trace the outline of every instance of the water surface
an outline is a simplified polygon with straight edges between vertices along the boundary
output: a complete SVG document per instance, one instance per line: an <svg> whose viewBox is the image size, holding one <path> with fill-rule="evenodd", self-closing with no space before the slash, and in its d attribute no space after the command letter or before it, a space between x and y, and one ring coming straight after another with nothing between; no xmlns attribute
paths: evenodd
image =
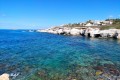
<svg viewBox="0 0 120 80"><path fill-rule="evenodd" d="M71 80L75 78L77 80L94 80L98 78L97 74L95 73L100 69L98 67L104 68L102 72L109 72L109 66L111 70L111 66L115 69L119 71L120 71L120 42L119 40L107 39L103 39L89 38L78 36L65 36L52 34L46 33L29 32L21 30L0 30L0 74L7 73L11 75L11 79L14 80L35 80ZM19 74L17 75L15 77L15 74ZM113 74L111 75L115 75L117 74Z"/></svg>

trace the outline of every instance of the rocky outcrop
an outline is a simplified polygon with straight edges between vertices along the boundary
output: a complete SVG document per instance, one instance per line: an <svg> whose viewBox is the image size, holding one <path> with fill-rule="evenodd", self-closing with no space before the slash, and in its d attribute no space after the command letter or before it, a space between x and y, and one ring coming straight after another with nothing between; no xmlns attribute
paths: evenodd
<svg viewBox="0 0 120 80"><path fill-rule="evenodd" d="M11 80L9 78L9 74L5 73L1 75L0 76L0 80Z"/></svg>
<svg viewBox="0 0 120 80"><path fill-rule="evenodd" d="M62 27L56 27L58 28L53 28L42 30L37 30L37 32L46 32L55 34L68 35L72 35L77 36L75 35L79 36L78 35L89 37L94 37L92 38L97 37L100 38L98 37L103 38L113 38L120 39L120 29L115 29L101 30L98 28L90 28L92 27L84 28L85 29L79 28L80 29L76 28Z"/></svg>
<svg viewBox="0 0 120 80"><path fill-rule="evenodd" d="M120 29L118 30L117 31L117 39L120 39Z"/></svg>
<svg viewBox="0 0 120 80"><path fill-rule="evenodd" d="M70 34L73 35L80 35L80 31L81 30L77 29L74 28L70 30Z"/></svg>
<svg viewBox="0 0 120 80"><path fill-rule="evenodd" d="M107 30L101 30L100 33L101 37L106 38L115 38L118 39L116 38L120 39L119 37L120 33L120 30L118 29L109 29Z"/></svg>
<svg viewBox="0 0 120 80"><path fill-rule="evenodd" d="M87 28L85 32L85 35L88 37L100 37L100 33L98 32L100 32L99 28Z"/></svg>
<svg viewBox="0 0 120 80"><path fill-rule="evenodd" d="M120 39L120 34L118 34L117 38Z"/></svg>
<svg viewBox="0 0 120 80"><path fill-rule="evenodd" d="M80 33L83 34L83 31L79 30L80 29L72 28L63 27L61 28L54 28L42 30L37 30L37 32L45 32L57 34L70 35L80 35Z"/></svg>

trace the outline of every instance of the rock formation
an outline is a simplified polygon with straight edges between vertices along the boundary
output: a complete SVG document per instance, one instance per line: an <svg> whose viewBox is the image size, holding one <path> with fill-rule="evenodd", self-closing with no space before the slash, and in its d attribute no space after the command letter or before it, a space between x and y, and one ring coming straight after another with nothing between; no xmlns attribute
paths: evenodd
<svg viewBox="0 0 120 80"><path fill-rule="evenodd" d="M0 80L9 80L9 74L5 73L1 75L0 76Z"/></svg>
<svg viewBox="0 0 120 80"><path fill-rule="evenodd" d="M100 38L98 37L103 38L113 38L120 39L120 29L115 29L101 30L99 28L95 28L87 27L83 29L84 28L79 28L73 27L75 28L65 27L56 27L58 28L53 28L42 30L37 30L37 32L46 32L55 34L68 35L72 35L76 36L80 35L83 36L83 35L87 37L97 37Z"/></svg>

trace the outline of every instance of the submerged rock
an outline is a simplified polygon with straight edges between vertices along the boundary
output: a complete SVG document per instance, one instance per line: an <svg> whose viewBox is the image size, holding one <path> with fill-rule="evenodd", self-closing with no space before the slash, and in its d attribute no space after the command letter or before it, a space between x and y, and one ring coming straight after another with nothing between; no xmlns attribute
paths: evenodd
<svg viewBox="0 0 120 80"><path fill-rule="evenodd" d="M98 76L102 74L103 72L98 70L97 72L96 70L96 76Z"/></svg>
<svg viewBox="0 0 120 80"><path fill-rule="evenodd" d="M119 80L120 72L117 67L118 66L116 66L113 64L105 64L103 65L94 67L94 68L96 71L95 75L97 76L97 80Z"/></svg>
<svg viewBox="0 0 120 80"><path fill-rule="evenodd" d="M10 76L10 78L14 79L21 73L11 73Z"/></svg>

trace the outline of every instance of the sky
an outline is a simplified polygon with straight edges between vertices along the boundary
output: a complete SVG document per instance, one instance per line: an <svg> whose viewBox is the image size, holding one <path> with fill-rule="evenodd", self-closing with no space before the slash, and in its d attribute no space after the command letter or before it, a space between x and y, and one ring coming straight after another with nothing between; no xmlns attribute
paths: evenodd
<svg viewBox="0 0 120 80"><path fill-rule="evenodd" d="M56 26L69 23L73 23L84 22L88 20L103 20L109 18L120 18L120 0L0 0L0 29L42 29L54 26Z"/></svg>

